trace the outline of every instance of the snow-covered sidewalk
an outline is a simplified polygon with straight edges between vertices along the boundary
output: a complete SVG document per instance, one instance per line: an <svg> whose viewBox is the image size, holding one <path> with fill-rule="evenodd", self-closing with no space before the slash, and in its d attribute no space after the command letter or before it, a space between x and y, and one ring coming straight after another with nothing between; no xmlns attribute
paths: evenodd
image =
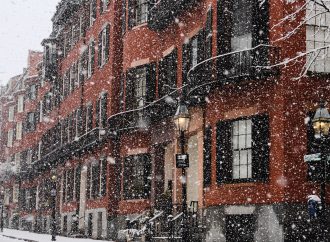
<svg viewBox="0 0 330 242"><path fill-rule="evenodd" d="M5 230L1 233L0 231L0 242L19 242L31 240L32 241L44 242L51 241L51 235L47 234L41 234L24 231L9 229L3 229ZM56 241L61 242L80 242L78 241L87 242L94 242L97 240L89 239L75 238L71 238L60 236L56 236ZM6 236L14 237L15 238L10 238Z"/></svg>

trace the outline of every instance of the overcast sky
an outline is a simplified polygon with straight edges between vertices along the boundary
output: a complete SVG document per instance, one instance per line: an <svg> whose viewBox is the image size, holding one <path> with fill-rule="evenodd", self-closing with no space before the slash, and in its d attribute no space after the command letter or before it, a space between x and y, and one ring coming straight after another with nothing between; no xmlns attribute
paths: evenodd
<svg viewBox="0 0 330 242"><path fill-rule="evenodd" d="M30 49L35 50L42 50L41 43L42 39L48 37L51 31L51 19L56 9L56 5L61 0L1 0L0 15L0 84L5 84L9 78L18 74L21 74L24 67L26 67L28 50Z"/></svg>

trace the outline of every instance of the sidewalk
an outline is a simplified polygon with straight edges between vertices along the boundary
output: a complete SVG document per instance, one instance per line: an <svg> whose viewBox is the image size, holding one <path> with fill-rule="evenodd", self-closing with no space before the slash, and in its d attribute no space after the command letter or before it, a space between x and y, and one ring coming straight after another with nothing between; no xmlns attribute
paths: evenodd
<svg viewBox="0 0 330 242"><path fill-rule="evenodd" d="M4 229L3 233L0 232L0 242L20 242L24 241L31 242L46 242L51 241L51 235L49 234L41 234L24 231L9 229ZM56 241L59 242L80 242L78 241L87 242L94 242L98 240L89 239L75 238L71 238L60 236L56 236Z"/></svg>

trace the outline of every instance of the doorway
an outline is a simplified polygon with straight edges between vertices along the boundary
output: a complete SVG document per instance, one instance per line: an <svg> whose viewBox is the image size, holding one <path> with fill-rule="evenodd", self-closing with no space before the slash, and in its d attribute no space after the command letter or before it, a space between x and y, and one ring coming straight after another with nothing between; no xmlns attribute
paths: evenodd
<svg viewBox="0 0 330 242"><path fill-rule="evenodd" d="M246 242L253 242L254 240L254 235L256 223L256 219L254 215L252 214L247 214L242 215L227 215L226 218L225 229L226 238L226 242L235 242L239 241Z"/></svg>

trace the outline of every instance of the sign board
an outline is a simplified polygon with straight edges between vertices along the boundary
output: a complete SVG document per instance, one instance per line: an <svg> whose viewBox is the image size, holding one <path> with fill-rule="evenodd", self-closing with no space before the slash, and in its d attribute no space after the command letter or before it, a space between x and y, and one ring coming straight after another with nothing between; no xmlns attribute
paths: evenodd
<svg viewBox="0 0 330 242"><path fill-rule="evenodd" d="M189 166L189 154L176 154L176 167L179 168L188 168Z"/></svg>
<svg viewBox="0 0 330 242"><path fill-rule="evenodd" d="M304 161L306 162L321 161L321 153L316 153L314 154L304 155ZM330 161L330 156L327 156L327 161Z"/></svg>

